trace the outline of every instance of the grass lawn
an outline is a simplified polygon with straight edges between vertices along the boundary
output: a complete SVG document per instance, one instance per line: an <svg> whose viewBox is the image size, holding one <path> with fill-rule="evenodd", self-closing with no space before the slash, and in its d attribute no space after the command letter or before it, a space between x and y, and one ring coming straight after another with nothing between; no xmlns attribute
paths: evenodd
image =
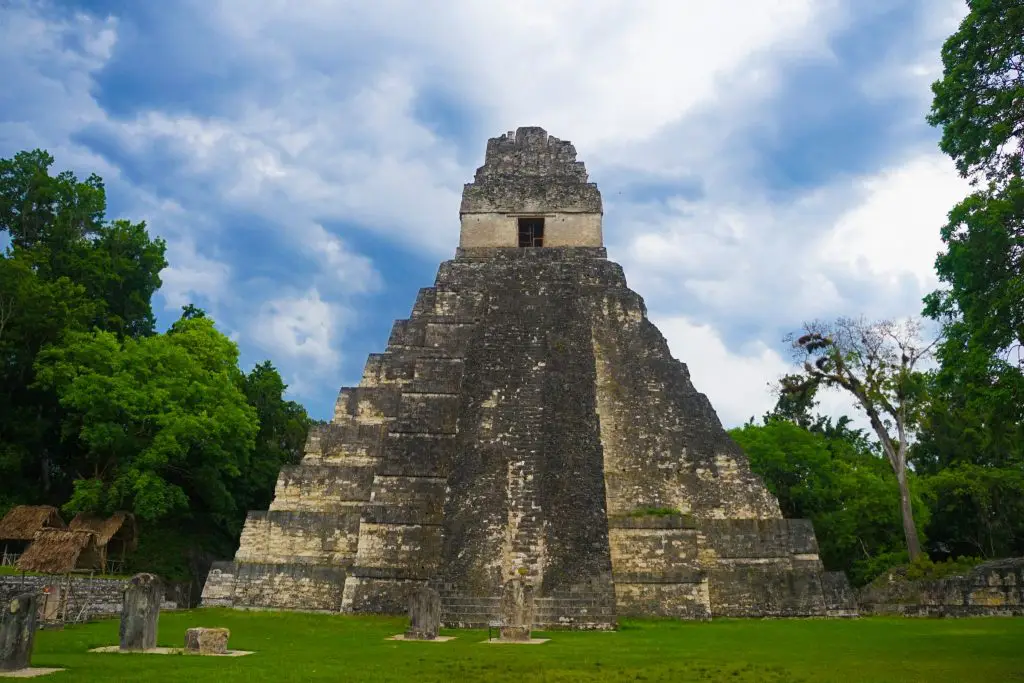
<svg viewBox="0 0 1024 683"><path fill-rule="evenodd" d="M33 666L67 668L40 681L168 681L229 683L235 681L439 681L463 683L478 681L577 681L882 682L920 682L939 683L1024 681L1024 619L1000 618L937 620L870 618L855 620L722 620L706 623L663 621L627 621L612 633L559 632L544 634L552 640L539 646L482 644L487 631L442 631L458 639L444 643L409 643L384 640L404 630L406 619L204 609L161 614L158 645L181 646L187 626L219 626L231 628L230 648L257 651L243 658L87 653L88 648L118 643L117 619L37 634Z"/></svg>

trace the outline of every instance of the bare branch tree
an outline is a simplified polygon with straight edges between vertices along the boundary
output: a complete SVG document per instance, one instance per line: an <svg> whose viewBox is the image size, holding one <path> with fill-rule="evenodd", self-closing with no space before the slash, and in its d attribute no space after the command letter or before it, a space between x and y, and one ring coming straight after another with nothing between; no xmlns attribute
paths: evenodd
<svg viewBox="0 0 1024 683"><path fill-rule="evenodd" d="M899 483L902 518L908 551L912 560L918 557L921 551L913 514L907 476L907 456L911 439L919 424L924 400L924 376L919 367L931 357L937 340L926 342L921 338L922 324L917 318L900 321L885 320L868 324L864 319L841 318L831 323L817 321L804 325L804 334L797 338L787 337L794 349L794 358L803 368L803 383L790 383L789 391L803 390L808 386L838 387L851 394L867 416Z"/></svg>

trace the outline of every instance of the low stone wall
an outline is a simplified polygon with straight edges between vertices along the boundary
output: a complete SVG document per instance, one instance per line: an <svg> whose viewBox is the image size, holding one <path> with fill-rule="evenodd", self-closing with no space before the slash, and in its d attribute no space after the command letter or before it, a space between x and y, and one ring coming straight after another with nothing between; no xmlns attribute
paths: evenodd
<svg viewBox="0 0 1024 683"><path fill-rule="evenodd" d="M55 585L60 586L62 591L67 591L67 603L66 620L77 620L84 609L91 616L101 616L119 614L121 609L123 580L118 579L72 578L68 588L68 581L64 576L5 575L0 577L0 597L5 602L21 592L32 592L41 593L46 586Z"/></svg>
<svg viewBox="0 0 1024 683"><path fill-rule="evenodd" d="M47 586L59 586L61 591L65 592L67 603L65 612L62 599L61 604L64 618L69 621L96 617L115 616L120 614L122 603L122 591L127 579L74 577L69 580L64 575L1 575L0 580L0 601L5 602L22 592L31 592L42 593ZM174 609L178 607L176 602L165 600L160 609Z"/></svg>
<svg viewBox="0 0 1024 683"><path fill-rule="evenodd" d="M894 573L881 577L861 590L858 599L862 614L922 617L1017 616L1024 616L1024 558L1013 558L982 563L965 575L947 577L942 579L913 581Z"/></svg>

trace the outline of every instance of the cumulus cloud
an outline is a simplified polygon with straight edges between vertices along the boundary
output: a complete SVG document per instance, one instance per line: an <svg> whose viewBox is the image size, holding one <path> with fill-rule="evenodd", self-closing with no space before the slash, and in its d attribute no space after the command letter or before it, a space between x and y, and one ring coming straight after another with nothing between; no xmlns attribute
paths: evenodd
<svg viewBox="0 0 1024 683"><path fill-rule="evenodd" d="M267 300L261 306L248 334L264 348L287 357L296 357L302 364L292 374L292 387L295 392L302 393L310 382L315 382L320 373L331 373L337 371L340 358L334 339L345 313L342 309L323 300L316 288L304 293L283 296Z"/></svg>
<svg viewBox="0 0 1024 683"><path fill-rule="evenodd" d="M459 193L483 158L485 138L520 125L539 125L573 142L604 192L608 247L664 326L675 354L687 362L728 423L763 413L772 400L760 389L785 367L778 342L783 332L817 316L914 314L930 286L937 231L961 187L934 149L934 134L923 125L927 83L937 75L938 45L963 13L963 2L868 2L792 0L713 3L524 0L514 7L464 0L432 5L394 1L312 0L301 3L190 0L186 3L138 6L110 17L22 2L6 13L0 50L13 86L0 93L0 143L5 153L32 146L48 147L59 163L105 176L112 203L168 239L170 264L160 296L169 310L196 298L208 305L250 358L269 353L316 416L325 416L338 383L357 381L365 353L383 348L385 339L353 341L375 316L404 317L416 288L430 283L411 279L451 254L457 241ZM839 44L876 35L874 22L888 23L894 7L900 24L880 49L854 57ZM704 387L699 374L713 369L731 380ZM848 136L873 144L842 146Z"/></svg>

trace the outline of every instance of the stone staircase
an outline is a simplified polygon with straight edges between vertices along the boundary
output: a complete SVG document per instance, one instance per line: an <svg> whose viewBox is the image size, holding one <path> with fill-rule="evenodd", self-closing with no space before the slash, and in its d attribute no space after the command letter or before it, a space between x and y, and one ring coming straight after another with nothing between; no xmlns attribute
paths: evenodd
<svg viewBox="0 0 1024 683"><path fill-rule="evenodd" d="M404 612L410 586L423 584L437 572L441 554L442 523L447 469L456 429L463 353L474 323L472 316L459 315L466 307L455 290L438 287L420 289L410 320L396 321L385 353L370 356L360 386L394 393L397 398L393 414L387 415L389 430L370 487L368 503L362 507L357 552L345 583L342 610L357 612Z"/></svg>

